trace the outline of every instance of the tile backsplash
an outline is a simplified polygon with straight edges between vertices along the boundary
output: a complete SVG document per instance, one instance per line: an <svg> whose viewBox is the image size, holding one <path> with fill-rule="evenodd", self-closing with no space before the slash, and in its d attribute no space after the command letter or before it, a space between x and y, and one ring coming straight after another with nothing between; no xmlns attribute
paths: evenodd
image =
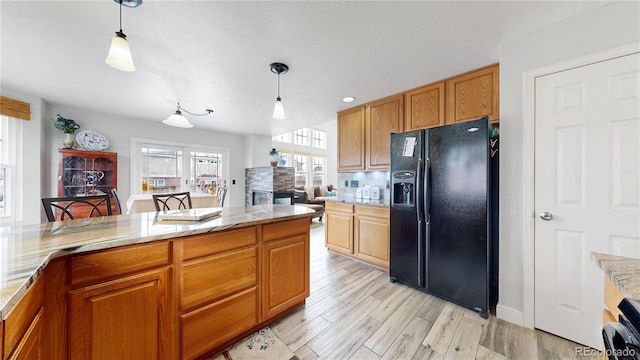
<svg viewBox="0 0 640 360"><path fill-rule="evenodd" d="M349 197L356 197L356 188L367 185L379 187L382 200L383 199L389 199L390 194L389 185L389 171L375 171L373 172L360 172L338 173L338 182L337 186L338 190L338 196Z"/></svg>

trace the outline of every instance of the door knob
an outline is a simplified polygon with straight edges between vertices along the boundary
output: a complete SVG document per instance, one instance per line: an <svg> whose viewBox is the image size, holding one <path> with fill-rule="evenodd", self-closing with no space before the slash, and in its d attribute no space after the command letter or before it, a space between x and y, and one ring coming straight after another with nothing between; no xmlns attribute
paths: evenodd
<svg viewBox="0 0 640 360"><path fill-rule="evenodd" d="M553 217L551 213L547 212L543 212L540 214L540 218L543 220L547 221L552 220Z"/></svg>

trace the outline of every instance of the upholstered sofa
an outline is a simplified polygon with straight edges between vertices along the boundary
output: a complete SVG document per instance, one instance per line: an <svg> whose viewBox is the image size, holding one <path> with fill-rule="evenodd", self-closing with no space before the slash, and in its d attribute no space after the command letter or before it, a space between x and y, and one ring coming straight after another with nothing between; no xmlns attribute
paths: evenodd
<svg viewBox="0 0 640 360"><path fill-rule="evenodd" d="M312 186L314 187L298 186L294 188L294 203L300 205L306 206L316 211L316 214L312 218L318 217L321 222L324 214L325 197L330 196L335 196L336 194L331 184L326 186Z"/></svg>

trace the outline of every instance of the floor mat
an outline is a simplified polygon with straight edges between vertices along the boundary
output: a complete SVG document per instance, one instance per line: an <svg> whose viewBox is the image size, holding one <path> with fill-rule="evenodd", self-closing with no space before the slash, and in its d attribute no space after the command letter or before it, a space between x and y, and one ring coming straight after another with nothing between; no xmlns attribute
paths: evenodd
<svg viewBox="0 0 640 360"><path fill-rule="evenodd" d="M209 360L298 360L297 356L273 333L269 327L265 327L244 338L214 357L209 358Z"/></svg>

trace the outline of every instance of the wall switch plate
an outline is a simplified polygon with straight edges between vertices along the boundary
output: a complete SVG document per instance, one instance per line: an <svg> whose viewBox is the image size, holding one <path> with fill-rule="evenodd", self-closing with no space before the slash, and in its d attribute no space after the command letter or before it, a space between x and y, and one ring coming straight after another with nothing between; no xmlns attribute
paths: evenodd
<svg viewBox="0 0 640 360"><path fill-rule="evenodd" d="M358 180L351 180L350 185L350 187L355 188L359 187L358 186Z"/></svg>
<svg viewBox="0 0 640 360"><path fill-rule="evenodd" d="M344 183L344 187L349 187L349 180L345 180Z"/></svg>

